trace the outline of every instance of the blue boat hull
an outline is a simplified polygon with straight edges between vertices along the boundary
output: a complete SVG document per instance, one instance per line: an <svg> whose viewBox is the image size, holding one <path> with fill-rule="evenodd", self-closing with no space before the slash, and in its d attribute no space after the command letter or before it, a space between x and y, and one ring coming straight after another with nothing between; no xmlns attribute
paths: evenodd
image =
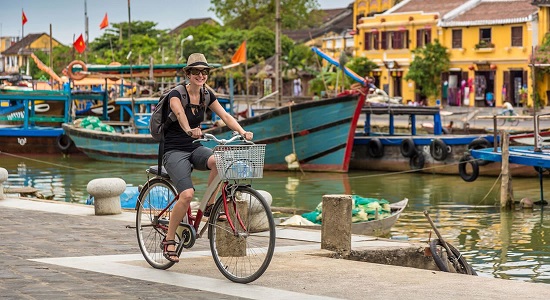
<svg viewBox="0 0 550 300"><path fill-rule="evenodd" d="M111 133L78 128L69 124L63 124L63 130L72 140L78 149L88 156L97 160L133 163L142 163L153 164L157 162L158 148L158 143L148 134L131 134Z"/></svg>
<svg viewBox="0 0 550 300"><path fill-rule="evenodd" d="M347 172L353 145L353 137L364 100L355 95L310 102L284 107L270 111L258 116L241 121L240 123L246 130L254 132L254 142L261 144L266 144L265 170L288 170L288 165L284 157L295 152L302 170L313 171ZM231 133L227 127L213 128L209 132L219 137L229 138ZM207 144L207 146L214 146L214 144Z"/></svg>
<svg viewBox="0 0 550 300"><path fill-rule="evenodd" d="M246 130L254 132L256 143L267 144L264 170L287 170L288 166L284 156L295 153L303 170L344 172L348 171L353 143L353 136L364 100L356 95L349 95L343 97L303 103L276 109L254 117L239 122ZM149 135L141 134L117 134L93 131L74 127L68 124L62 124L66 134L70 136L78 149L94 159L110 161L136 162L153 164L157 162L158 144ZM209 129L210 133L222 138L230 138L231 133L227 127ZM215 146L207 143L206 146Z"/></svg>

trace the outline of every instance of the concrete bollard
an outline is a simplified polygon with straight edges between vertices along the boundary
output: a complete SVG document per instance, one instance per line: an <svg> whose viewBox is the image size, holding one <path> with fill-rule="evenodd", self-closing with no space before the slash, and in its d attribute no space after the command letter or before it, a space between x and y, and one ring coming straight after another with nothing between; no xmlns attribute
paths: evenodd
<svg viewBox="0 0 550 300"><path fill-rule="evenodd" d="M216 242L218 255L221 257L242 257L246 256L247 247L246 246L247 238L240 236L235 236L228 222L218 222L220 228L216 232ZM248 224L248 202L245 200L236 200L237 209L244 224ZM240 231L242 231L237 218L233 209L229 209L227 217L231 219L234 225Z"/></svg>
<svg viewBox="0 0 550 300"><path fill-rule="evenodd" d="M352 213L352 199L351 195L324 195L322 201L322 215L321 238L321 248L339 253L340 255L347 256L351 253L351 235Z"/></svg>
<svg viewBox="0 0 550 300"><path fill-rule="evenodd" d="M6 199L6 197L4 193L4 188L3 184L8 178L8 171L4 168L0 168L0 200L2 200Z"/></svg>
<svg viewBox="0 0 550 300"><path fill-rule="evenodd" d="M250 220L249 225L250 223L249 232L251 233L255 233L269 230L269 224L263 209L258 201L248 199L244 199L250 202L251 200L250 209ZM258 190L258 191L266 201L270 208L273 200L272 196L269 192L262 190Z"/></svg>
<svg viewBox="0 0 550 300"><path fill-rule="evenodd" d="M95 215L107 215L118 214L122 213L121 209L120 196L124 191L126 187L126 184L124 180L119 178L101 178L92 180L88 183L87 188L88 193L94 197L94 201Z"/></svg>

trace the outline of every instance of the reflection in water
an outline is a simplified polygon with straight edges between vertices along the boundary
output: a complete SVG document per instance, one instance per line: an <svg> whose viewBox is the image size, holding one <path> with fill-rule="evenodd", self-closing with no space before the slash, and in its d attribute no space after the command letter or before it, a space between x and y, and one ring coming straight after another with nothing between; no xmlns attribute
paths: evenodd
<svg viewBox="0 0 550 300"><path fill-rule="evenodd" d="M534 211L519 211L499 213L499 182L493 177L481 178L471 183L463 182L458 176L447 176L409 173L405 174L352 171L346 174L324 173L313 173L265 172L264 178L253 181L255 188L268 191L273 195L273 206L282 206L313 210L326 194L355 194L365 197L384 198L393 203L407 197L410 203L392 230L392 237L426 242L430 236L431 228L422 212L427 209L445 239L457 247L468 260L480 276L484 276L536 282L550 283L550 207L543 211L537 206ZM147 165L106 163L92 160L82 156L66 158L48 156L31 159L11 157L0 153L1 167L8 169L9 177L5 186L33 186L45 195L55 195L54 200L85 203L88 194L85 188L90 180L103 177L119 177L124 179L129 186L136 186L145 182ZM540 197L538 180L519 178L514 178L514 192L517 199L527 197L536 200ZM194 179L198 199L205 189L207 173L196 171Z"/></svg>

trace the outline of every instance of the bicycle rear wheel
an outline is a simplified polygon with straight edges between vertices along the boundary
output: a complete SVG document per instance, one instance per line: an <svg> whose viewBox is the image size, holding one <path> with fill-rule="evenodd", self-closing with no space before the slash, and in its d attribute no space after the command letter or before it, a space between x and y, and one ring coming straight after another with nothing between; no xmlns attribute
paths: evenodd
<svg viewBox="0 0 550 300"><path fill-rule="evenodd" d="M146 183L139 195L136 216L136 230L138 243L141 251L147 262L153 267L159 269L167 269L175 263L166 259L163 255L163 250L161 243L165 236L167 231L171 208L161 215L159 215L161 211L165 209L177 193L174 187L166 180L159 178L154 178ZM179 243L177 234L175 241Z"/></svg>
<svg viewBox="0 0 550 300"><path fill-rule="evenodd" d="M450 244L445 242L451 252L452 253L447 253L443 243L439 239L435 239L430 242L430 249L435 262L437 266L441 271L448 272L464 274L477 276L477 274L469 264L466 260L456 248Z"/></svg>
<svg viewBox="0 0 550 300"><path fill-rule="evenodd" d="M209 238L212 255L217 267L224 276L233 282L242 283L248 283L257 279L265 272L272 258L275 246L275 225L270 208L263 196L253 189L246 186L238 186L232 196L227 196L228 212L224 211L222 196L218 199L213 208L208 222ZM230 219L235 227L235 233L230 226L228 219Z"/></svg>

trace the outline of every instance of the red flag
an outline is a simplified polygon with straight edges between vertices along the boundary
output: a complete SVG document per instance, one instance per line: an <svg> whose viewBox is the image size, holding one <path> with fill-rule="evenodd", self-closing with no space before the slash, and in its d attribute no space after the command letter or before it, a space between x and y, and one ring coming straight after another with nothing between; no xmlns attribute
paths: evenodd
<svg viewBox="0 0 550 300"><path fill-rule="evenodd" d="M77 40L73 43L74 48L80 53L83 53L85 51L86 47L85 41L84 40L82 34L81 34Z"/></svg>
<svg viewBox="0 0 550 300"><path fill-rule="evenodd" d="M246 61L247 56L246 51L246 39L239 47L233 56L231 60L234 63L239 63L237 62L245 63Z"/></svg>
<svg viewBox="0 0 550 300"><path fill-rule="evenodd" d="M22 13L22 25L25 25L26 24L28 20L23 10Z"/></svg>
<svg viewBox="0 0 550 300"><path fill-rule="evenodd" d="M99 24L100 30L105 28L108 27L109 24L108 17L107 13L106 13L100 25Z"/></svg>

